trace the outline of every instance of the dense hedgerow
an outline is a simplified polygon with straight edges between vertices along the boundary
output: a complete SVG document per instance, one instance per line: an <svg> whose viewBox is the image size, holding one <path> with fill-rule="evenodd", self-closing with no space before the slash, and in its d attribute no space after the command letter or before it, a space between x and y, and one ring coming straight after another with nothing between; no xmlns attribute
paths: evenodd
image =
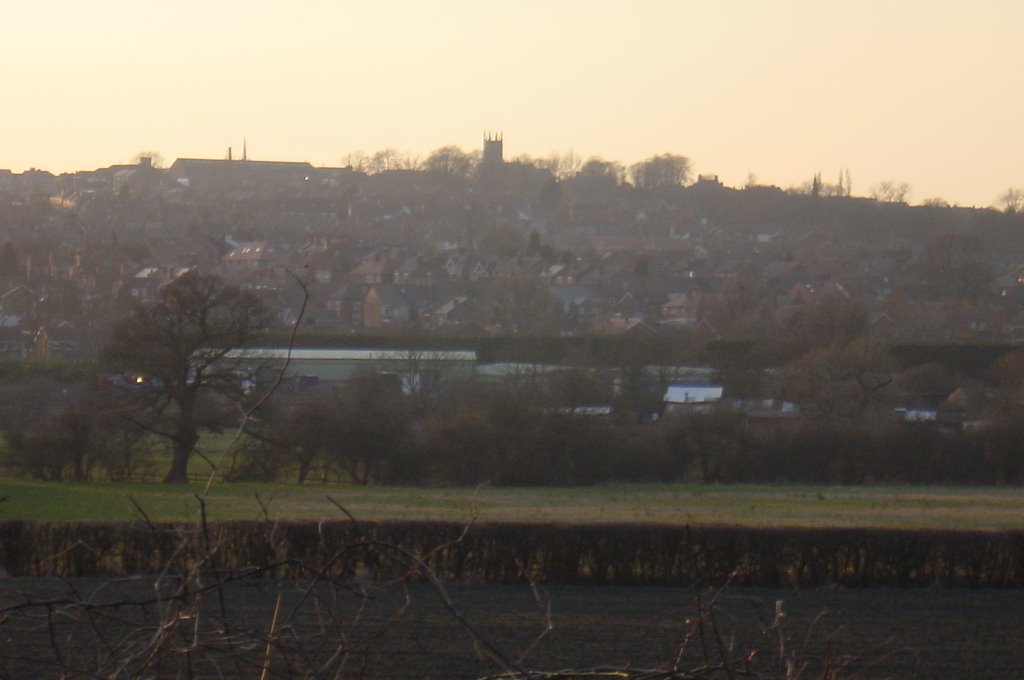
<svg viewBox="0 0 1024 680"><path fill-rule="evenodd" d="M188 571L196 555L216 547L218 567L225 574L267 578L349 579L357 575L364 579L421 578L426 571L409 570L411 556L421 559L426 570L443 580L500 583L542 582L571 584L678 586L725 584L763 586L816 586L832 584L856 587L1024 587L1024 536L1019 532L968 532L859 529L760 529L725 527L680 527L656 525L571 525L481 524L468 527L441 522L224 522L202 526L90 523L58 524L0 521L0 563L12 576L102 576Z"/></svg>

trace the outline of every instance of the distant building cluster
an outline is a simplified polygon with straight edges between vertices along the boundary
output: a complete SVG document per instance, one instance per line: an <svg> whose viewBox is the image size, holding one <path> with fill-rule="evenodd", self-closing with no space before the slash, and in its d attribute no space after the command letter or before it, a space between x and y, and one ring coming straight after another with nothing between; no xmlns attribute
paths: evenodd
<svg viewBox="0 0 1024 680"><path fill-rule="evenodd" d="M1024 341L1024 234L1021 216L996 211L907 204L754 185L739 189L725 186L712 174L690 182L687 159L665 154L628 169L604 160L508 158L501 133L486 135L478 153L446 147L417 162L386 150L341 167L315 167L308 163L252 160L247 151L221 159L178 159L163 169L145 155L135 163L59 175L40 170L0 173L0 355L20 360L91 360L127 307L156 299L163 285L195 268L255 292L273 309L282 330L300 321L302 335L423 333L464 337L614 335L675 338L693 363L706 362L708 343L780 341L821 349L854 343L1016 343ZM682 407L729 398L707 387L669 391L664 402ZM906 420L929 420L931 411L907 404ZM762 387L745 397L775 399Z"/></svg>

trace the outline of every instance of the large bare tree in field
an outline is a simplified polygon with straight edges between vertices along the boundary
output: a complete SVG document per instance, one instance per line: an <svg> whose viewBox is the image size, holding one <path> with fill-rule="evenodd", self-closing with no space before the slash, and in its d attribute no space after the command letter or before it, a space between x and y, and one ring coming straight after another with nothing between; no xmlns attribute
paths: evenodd
<svg viewBox="0 0 1024 680"><path fill-rule="evenodd" d="M157 302L137 306L117 324L104 353L105 362L113 368L139 377L140 383L132 395L138 406L140 419L148 428L171 441L173 456L166 482L186 483L188 463L199 437L199 429L215 411L208 406L217 397L241 398L242 383L235 368L222 360L230 351L246 346L270 328L273 315L256 296L226 283L218 277L192 271L165 286Z"/></svg>

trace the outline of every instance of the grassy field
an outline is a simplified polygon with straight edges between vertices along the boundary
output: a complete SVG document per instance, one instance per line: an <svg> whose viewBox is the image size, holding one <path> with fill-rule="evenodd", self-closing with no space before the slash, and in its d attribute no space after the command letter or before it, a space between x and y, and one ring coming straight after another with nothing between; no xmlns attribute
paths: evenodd
<svg viewBox="0 0 1024 680"><path fill-rule="evenodd" d="M839 487L783 485L614 485L573 488L414 488L214 483L206 496L208 516L213 519L252 519L262 515L259 497L273 519L345 519L329 498L341 504L360 520L416 519L467 522L475 515L480 522L721 524L746 526L927 528L936 529L993 530L1024 529L1024 489L961 487ZM196 517L200 488L156 484L64 483L4 480L0 482L0 519L27 519L53 521L122 520L133 518L132 497L153 520L180 521Z"/></svg>

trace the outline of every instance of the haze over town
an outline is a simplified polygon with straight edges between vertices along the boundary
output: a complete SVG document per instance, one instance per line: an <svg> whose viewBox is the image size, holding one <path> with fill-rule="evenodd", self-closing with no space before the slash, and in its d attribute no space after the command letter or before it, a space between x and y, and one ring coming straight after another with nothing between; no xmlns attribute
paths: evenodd
<svg viewBox="0 0 1024 680"><path fill-rule="evenodd" d="M279 3L176 2L173 7L115 1L95 5L62 1L9 7L0 34L0 59L11 66L0 77L8 104L0 118L7 133L0 167L68 172L127 162L141 149L156 149L166 158L218 158L247 139L250 157L338 167L349 152L393 147L423 157L446 143L477 149L481 130L507 132L506 157L573 152L583 158L598 154L627 165L662 152L684 153L700 174L716 174L728 185L741 186L752 173L760 182L788 189L822 172L829 181L849 169L857 194L884 180L909 183L912 203L938 197L959 205L993 206L1008 187L1021 186L1019 121L1024 113L1024 94L1015 85L1024 56L1016 33L1024 18L1024 5L1007 1L814 3L805 1L708 3L679 2L361 3L307 2L284 11Z"/></svg>
<svg viewBox="0 0 1024 680"><path fill-rule="evenodd" d="M1020 668L1024 598L1024 145L1020 0L633 0L336 0L12 1L0 21L0 549L0 641L0 676L585 678L1010 677Z"/></svg>

